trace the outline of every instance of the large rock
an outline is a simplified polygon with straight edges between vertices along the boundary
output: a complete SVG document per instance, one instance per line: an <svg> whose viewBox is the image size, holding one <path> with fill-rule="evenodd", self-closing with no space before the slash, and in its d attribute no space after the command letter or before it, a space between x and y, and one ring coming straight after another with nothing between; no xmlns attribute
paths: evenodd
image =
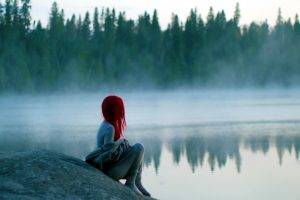
<svg viewBox="0 0 300 200"><path fill-rule="evenodd" d="M29 199L56 199L54 200L63 199L98 199L127 200L149 199L136 194L129 189L123 186L122 184L111 179L98 170L85 163L85 162L79 159L62 154L43 150L42 151L7 153L0 153L0 199L11 199L15 200L20 199L24 200Z"/></svg>

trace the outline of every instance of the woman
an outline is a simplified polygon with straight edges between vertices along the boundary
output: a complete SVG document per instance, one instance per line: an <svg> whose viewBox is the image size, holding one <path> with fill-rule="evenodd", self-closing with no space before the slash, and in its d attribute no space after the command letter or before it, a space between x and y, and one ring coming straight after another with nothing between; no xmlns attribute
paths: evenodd
<svg viewBox="0 0 300 200"><path fill-rule="evenodd" d="M141 182L142 169L144 154L144 147L139 143L130 146L128 142L123 135L124 129L126 128L125 111L123 101L119 96L107 96L103 101L101 106L104 120L101 124L97 134L97 149L86 157L86 161L101 169L104 173L115 180L126 179L125 185L135 192L146 196L150 196L149 192L144 188Z"/></svg>

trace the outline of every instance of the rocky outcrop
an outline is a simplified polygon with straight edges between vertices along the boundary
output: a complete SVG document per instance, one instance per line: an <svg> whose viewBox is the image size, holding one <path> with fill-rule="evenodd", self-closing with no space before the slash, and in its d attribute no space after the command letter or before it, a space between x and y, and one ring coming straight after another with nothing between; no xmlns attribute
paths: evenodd
<svg viewBox="0 0 300 200"><path fill-rule="evenodd" d="M136 194L129 189L123 186L122 184L111 179L98 170L87 164L82 160L59 153L43 150L39 151L6 153L0 153L0 199L10 199L15 200L20 199L24 200L29 199L47 199L51 200L66 199L74 200L85 199L93 199L130 200L151 199Z"/></svg>

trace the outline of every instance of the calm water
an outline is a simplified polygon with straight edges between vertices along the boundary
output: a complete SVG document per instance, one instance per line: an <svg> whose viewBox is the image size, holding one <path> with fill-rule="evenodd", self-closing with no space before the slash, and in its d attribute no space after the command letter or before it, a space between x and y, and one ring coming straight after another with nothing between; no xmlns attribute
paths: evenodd
<svg viewBox="0 0 300 200"><path fill-rule="evenodd" d="M186 91L182 90L173 92L117 93L124 96L126 109L128 127L126 135L132 143L137 141L143 143L146 149L144 173L144 182L154 196L160 199L260 199L300 200L300 92L292 90L198 91ZM101 119L99 112L99 103L106 93L97 94L57 95L39 96L0 96L0 151L14 151L43 148L63 152L70 155L82 158L95 147L95 135Z"/></svg>

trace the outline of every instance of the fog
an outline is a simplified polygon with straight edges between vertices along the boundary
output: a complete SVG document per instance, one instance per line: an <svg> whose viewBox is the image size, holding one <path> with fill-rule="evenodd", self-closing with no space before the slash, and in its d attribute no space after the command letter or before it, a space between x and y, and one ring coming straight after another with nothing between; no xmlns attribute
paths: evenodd
<svg viewBox="0 0 300 200"><path fill-rule="evenodd" d="M150 91L119 91L113 92L108 90L97 93L76 93L37 95L2 95L0 99L1 113L0 125L13 125L18 124L51 126L56 125L97 125L101 119L100 106L102 100L106 95L115 94L123 97L126 108L126 116L129 127L166 126L196 125L208 123L256 123L282 121L296 121L300 120L300 93L298 89L240 90L190 90L180 89L182 90Z"/></svg>

